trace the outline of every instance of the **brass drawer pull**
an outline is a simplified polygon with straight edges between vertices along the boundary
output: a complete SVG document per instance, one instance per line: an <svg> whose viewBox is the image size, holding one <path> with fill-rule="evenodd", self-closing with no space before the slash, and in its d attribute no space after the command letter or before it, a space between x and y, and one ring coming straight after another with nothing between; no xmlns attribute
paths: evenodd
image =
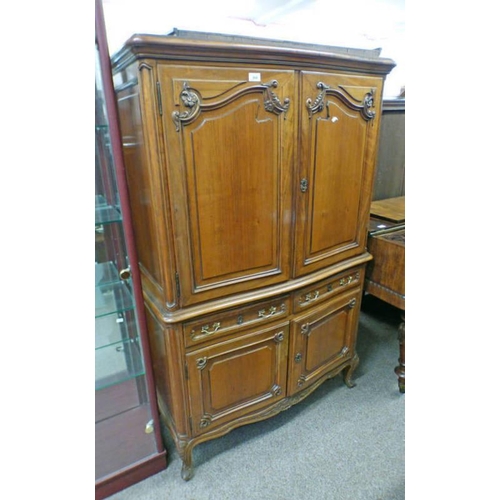
<svg viewBox="0 0 500 500"><path fill-rule="evenodd" d="M346 278L342 278L339 283L341 287L342 286L345 286L351 283L355 280L359 280L360 276L359 272L357 272L353 275L350 275Z"/></svg>
<svg viewBox="0 0 500 500"><path fill-rule="evenodd" d="M303 304L312 302L318 299L320 295L320 291L318 290L313 291L315 292L310 292L306 294L301 296L299 299L299 304Z"/></svg>
<svg viewBox="0 0 500 500"><path fill-rule="evenodd" d="M271 306L273 307L270 307L268 312L267 313L265 309L260 310L258 313L258 317L260 317L265 318L270 317L276 313L277 309L275 306Z"/></svg>
<svg viewBox="0 0 500 500"><path fill-rule="evenodd" d="M340 281L340 286L345 286L349 284L353 281L353 277L351 275L346 278L342 278Z"/></svg>
<svg viewBox="0 0 500 500"><path fill-rule="evenodd" d="M266 309L263 309L258 311L258 317L261 318L267 318L272 316L278 312L284 312L286 308L285 304L283 303L279 309L275 306L271 306L267 312Z"/></svg>
<svg viewBox="0 0 500 500"><path fill-rule="evenodd" d="M212 326L208 325L202 326L201 330L201 334L206 335L210 335L218 331L221 325L221 323L219 322L214 322Z"/></svg>
<svg viewBox="0 0 500 500"><path fill-rule="evenodd" d="M313 292L311 292L305 295L305 302L311 302L318 299L320 292L317 290Z"/></svg>

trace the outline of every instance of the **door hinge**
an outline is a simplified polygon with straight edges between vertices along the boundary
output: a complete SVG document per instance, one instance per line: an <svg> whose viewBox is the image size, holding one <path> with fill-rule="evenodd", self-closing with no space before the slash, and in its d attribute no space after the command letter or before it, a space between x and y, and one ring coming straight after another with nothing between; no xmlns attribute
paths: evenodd
<svg viewBox="0 0 500 500"><path fill-rule="evenodd" d="M188 367L187 363L185 363L185 377L187 381L189 378L189 374Z"/></svg>
<svg viewBox="0 0 500 500"><path fill-rule="evenodd" d="M189 423L191 434L193 430L192 422L192 418L193 417L189 416Z"/></svg>
<svg viewBox="0 0 500 500"><path fill-rule="evenodd" d="M162 105L161 90L161 86L159 81L156 82L157 94L157 98L158 110L161 117L163 113Z"/></svg>
<svg viewBox="0 0 500 500"><path fill-rule="evenodd" d="M176 271L175 275L175 279L176 289L177 299L180 299L181 292L180 287L180 282L179 275Z"/></svg>
<svg viewBox="0 0 500 500"><path fill-rule="evenodd" d="M305 193L307 191L308 187L308 180L306 178L302 178L300 182L300 188L302 193Z"/></svg>

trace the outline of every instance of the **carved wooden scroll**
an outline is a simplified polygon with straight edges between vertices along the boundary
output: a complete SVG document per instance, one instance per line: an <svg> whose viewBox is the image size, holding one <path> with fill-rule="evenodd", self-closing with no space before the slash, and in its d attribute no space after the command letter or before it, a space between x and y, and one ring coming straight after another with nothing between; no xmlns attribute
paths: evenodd
<svg viewBox="0 0 500 500"><path fill-rule="evenodd" d="M373 119L375 116L375 111L373 110L375 89L372 89L366 93L363 99L359 104L355 102L342 92L329 86L322 82L318 82L316 86L320 91L314 102L310 97L306 102L306 106L309 112L309 118L312 118L314 113L321 112L324 108L327 96L335 96L350 109L360 112L362 117L367 121Z"/></svg>
<svg viewBox="0 0 500 500"><path fill-rule="evenodd" d="M182 91L180 94L180 100L186 111L176 111L171 114L176 127L176 131L180 131L181 124L188 124L194 121L202 111L208 111L220 108L234 101L244 95L259 92L264 92L264 109L267 111L277 115L284 113L285 119L290 103L290 98L285 98L282 104L279 98L271 89L277 88L278 84L277 79L267 83L246 87L235 93L223 100L211 103L203 103L201 94L195 89L189 86L188 82L184 82Z"/></svg>

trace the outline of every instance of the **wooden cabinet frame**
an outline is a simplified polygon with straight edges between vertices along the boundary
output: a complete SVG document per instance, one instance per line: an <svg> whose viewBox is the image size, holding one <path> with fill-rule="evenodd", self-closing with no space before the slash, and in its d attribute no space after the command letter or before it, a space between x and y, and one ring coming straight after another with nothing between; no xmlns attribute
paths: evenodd
<svg viewBox="0 0 500 500"><path fill-rule="evenodd" d="M160 413L172 433L183 462L182 478L193 477L192 451L195 445L222 435L238 426L268 418L302 400L328 378L343 373L347 386L353 386L352 374L359 361L355 348L361 291L366 263L372 258L366 250L366 235L375 165L384 77L395 65L375 52L204 36L175 32L173 36L133 35L114 58L116 96L125 137L126 165L136 230Z"/></svg>

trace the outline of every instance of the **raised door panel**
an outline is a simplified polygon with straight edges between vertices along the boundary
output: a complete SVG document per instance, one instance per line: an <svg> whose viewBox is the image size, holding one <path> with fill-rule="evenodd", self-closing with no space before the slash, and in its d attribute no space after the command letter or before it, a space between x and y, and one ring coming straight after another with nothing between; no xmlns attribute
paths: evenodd
<svg viewBox="0 0 500 500"><path fill-rule="evenodd" d="M290 278L290 257L291 177L289 173L293 152L293 106L289 103L294 94L293 72L191 67L160 67L164 129L169 140L167 150L176 224L176 240L179 246L179 261L182 304L187 305L241 291L285 281Z"/></svg>
<svg viewBox="0 0 500 500"><path fill-rule="evenodd" d="M307 387L316 381L322 376L353 357L356 331L356 319L358 315L360 298L360 289L358 288L334 299L326 305L316 308L309 313L295 319L291 324L290 373L288 383L288 390L290 395L295 393Z"/></svg>
<svg viewBox="0 0 500 500"><path fill-rule="evenodd" d="M244 416L251 412L261 409L285 396L288 346L288 323L283 323L269 328L240 336L235 339L219 343L187 354L187 365L192 416L192 433L197 435Z"/></svg>
<svg viewBox="0 0 500 500"><path fill-rule="evenodd" d="M300 149L300 180L298 184L297 199L298 204L295 265L295 275L302 275L362 253L366 245L366 225L368 220L370 195L372 187L381 92L381 79L367 77L303 72L300 101L301 110L300 123L301 136Z"/></svg>

